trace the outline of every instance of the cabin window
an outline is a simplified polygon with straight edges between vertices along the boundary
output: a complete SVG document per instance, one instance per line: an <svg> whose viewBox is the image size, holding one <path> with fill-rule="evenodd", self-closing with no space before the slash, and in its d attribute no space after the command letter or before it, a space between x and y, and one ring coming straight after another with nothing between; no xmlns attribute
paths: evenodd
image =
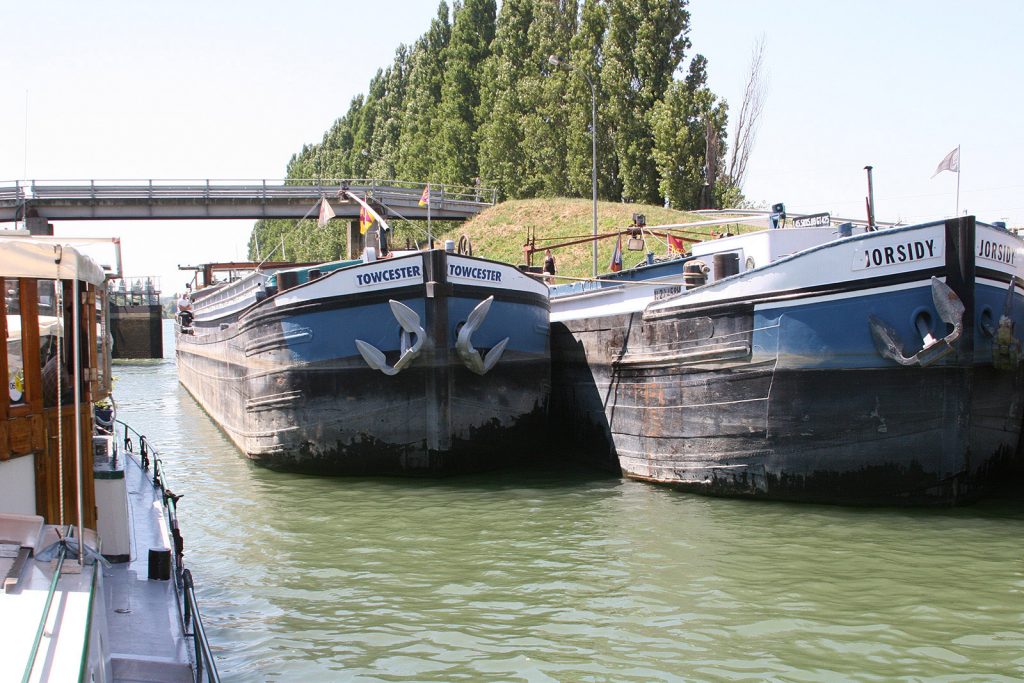
<svg viewBox="0 0 1024 683"><path fill-rule="evenodd" d="M4 286L7 332L7 356L8 386L10 405L20 405L26 403L26 376L24 362L24 352L22 342L22 328L20 294L20 282L15 279L5 279Z"/></svg>
<svg viewBox="0 0 1024 683"><path fill-rule="evenodd" d="M109 395L111 387L111 379L110 362L112 350L112 337L109 327L109 300L106 289L97 289L95 317L96 315L97 343L98 394L97 398Z"/></svg>
<svg viewBox="0 0 1024 683"><path fill-rule="evenodd" d="M40 280L37 284L38 289L40 361L44 406L51 407L57 405L58 387L58 375L63 404L70 403L73 398L72 374L69 364L71 354L68 335L64 333L69 327L70 316L69 312L62 313L62 305L67 294L64 284L60 281Z"/></svg>

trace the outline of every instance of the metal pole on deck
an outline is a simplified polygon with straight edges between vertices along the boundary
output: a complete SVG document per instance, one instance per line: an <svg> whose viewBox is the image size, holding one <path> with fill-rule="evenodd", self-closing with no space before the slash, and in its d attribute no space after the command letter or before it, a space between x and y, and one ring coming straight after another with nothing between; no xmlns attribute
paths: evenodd
<svg viewBox="0 0 1024 683"><path fill-rule="evenodd" d="M868 187L868 230L872 231L876 230L875 219L875 210L873 198L873 189L872 170L873 168L870 164L864 167L867 173Z"/></svg>
<svg viewBox="0 0 1024 683"><path fill-rule="evenodd" d="M80 566L84 565L84 550L83 493L81 415L81 363L80 312L81 308L79 275L76 261L76 271L73 283L73 338L74 398L76 473L77 493L78 535L79 550L78 559ZM58 407L58 419L61 419L61 409ZM61 403L58 396L58 405Z"/></svg>

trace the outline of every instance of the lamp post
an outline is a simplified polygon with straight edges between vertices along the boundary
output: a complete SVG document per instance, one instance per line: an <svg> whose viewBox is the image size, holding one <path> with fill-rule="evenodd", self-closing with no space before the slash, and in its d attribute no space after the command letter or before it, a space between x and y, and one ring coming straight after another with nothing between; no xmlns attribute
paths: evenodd
<svg viewBox="0 0 1024 683"><path fill-rule="evenodd" d="M593 214L592 275L596 279L598 272L598 250L597 239L598 233L597 200L596 130L596 90L594 82L589 75L581 71L576 71L583 75L591 89L592 103L592 192ZM554 55L548 57L548 63L556 67L564 67L571 70L575 70L573 64Z"/></svg>

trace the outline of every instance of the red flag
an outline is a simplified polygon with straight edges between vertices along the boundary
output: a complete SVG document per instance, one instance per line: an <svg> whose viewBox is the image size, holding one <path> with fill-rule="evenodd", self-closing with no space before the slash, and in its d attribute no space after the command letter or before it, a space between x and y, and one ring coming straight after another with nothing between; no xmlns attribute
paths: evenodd
<svg viewBox="0 0 1024 683"><path fill-rule="evenodd" d="M619 235L611 258L610 269L613 272L617 272L622 270L622 260L621 239L621 235Z"/></svg>
<svg viewBox="0 0 1024 683"><path fill-rule="evenodd" d="M372 216L365 207L361 207L360 212L360 233L365 235L374 221Z"/></svg>
<svg viewBox="0 0 1024 683"><path fill-rule="evenodd" d="M669 235L668 238L668 245L669 253L685 254L686 250L686 245L683 239L675 236Z"/></svg>
<svg viewBox="0 0 1024 683"><path fill-rule="evenodd" d="M419 201L419 206L424 207L428 206L430 202L430 188L428 183L425 187L423 192Z"/></svg>

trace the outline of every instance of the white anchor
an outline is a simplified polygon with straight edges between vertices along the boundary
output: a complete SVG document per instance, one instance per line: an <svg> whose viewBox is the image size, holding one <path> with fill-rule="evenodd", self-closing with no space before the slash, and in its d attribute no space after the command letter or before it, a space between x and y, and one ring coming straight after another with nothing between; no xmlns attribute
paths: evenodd
<svg viewBox="0 0 1024 683"><path fill-rule="evenodd" d="M373 369L378 370L389 376L395 375L410 364L418 356L425 337L425 332L420 323L418 314L406 305L394 300L388 300L391 310L402 328L401 339L401 354L399 359L393 367L388 365L384 353L372 345L359 339L354 340L357 348L367 364ZM414 336L416 341L411 342Z"/></svg>
<svg viewBox="0 0 1024 683"><path fill-rule="evenodd" d="M480 354L472 345L472 336L482 323L486 316L494 299L493 295L478 304L468 316L466 322L459 331L456 343L456 350L459 356L468 369L479 375L483 375L495 366L502 354L510 338L508 336L489 350L483 359Z"/></svg>

